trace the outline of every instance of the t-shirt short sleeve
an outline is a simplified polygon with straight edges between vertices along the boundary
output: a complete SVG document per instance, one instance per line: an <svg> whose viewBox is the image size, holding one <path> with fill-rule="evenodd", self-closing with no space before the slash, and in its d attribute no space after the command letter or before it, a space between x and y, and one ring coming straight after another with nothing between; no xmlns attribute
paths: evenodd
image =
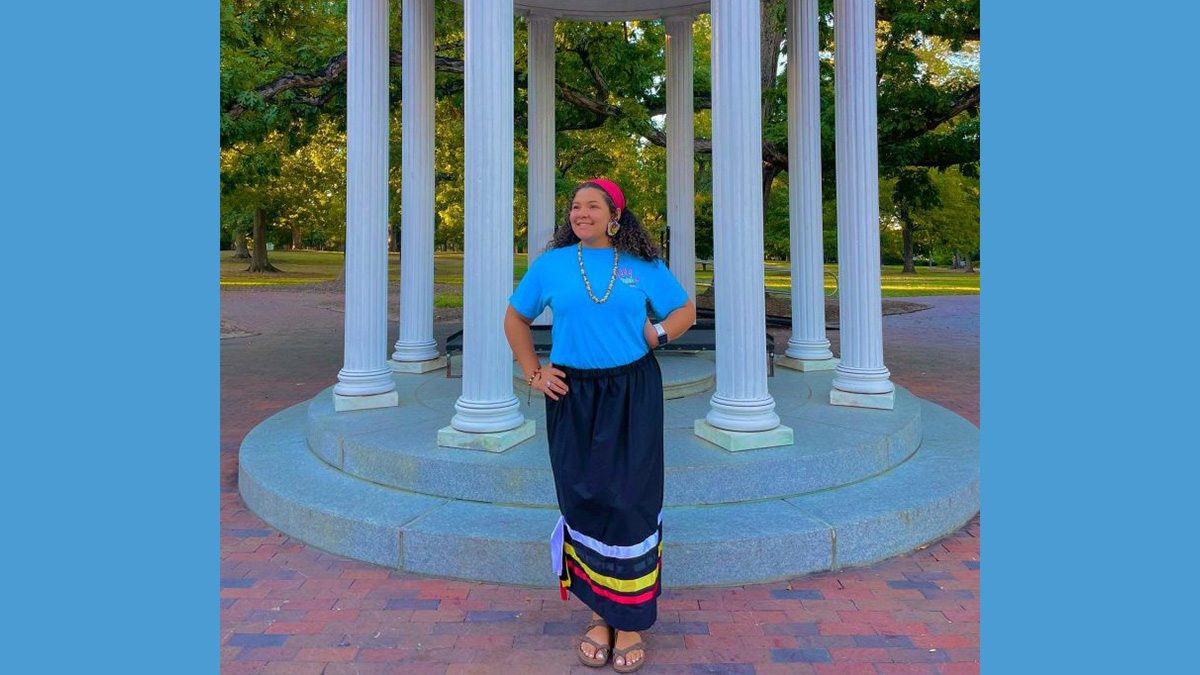
<svg viewBox="0 0 1200 675"><path fill-rule="evenodd" d="M530 267L510 297L509 302L516 311L527 319L532 320L541 314L547 305L547 295L541 276L544 265L540 264L545 256L538 257Z"/></svg>
<svg viewBox="0 0 1200 675"><path fill-rule="evenodd" d="M655 315L657 320L661 320L673 311L681 307L688 301L689 297L686 291L676 279L661 259L655 259L651 264L651 270L644 288L652 311Z"/></svg>

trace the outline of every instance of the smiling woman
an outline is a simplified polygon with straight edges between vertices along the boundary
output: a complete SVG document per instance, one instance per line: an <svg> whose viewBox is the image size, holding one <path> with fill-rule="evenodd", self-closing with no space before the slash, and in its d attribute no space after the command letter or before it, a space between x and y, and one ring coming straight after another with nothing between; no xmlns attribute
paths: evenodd
<svg viewBox="0 0 1200 675"><path fill-rule="evenodd" d="M530 387L544 393L549 454L561 514L551 538L551 558L565 601L569 591L594 611L576 655L587 666L603 666L611 653L618 672L630 672L644 663L644 646L637 632L656 623L658 597L661 593L662 515L664 481L663 379L653 349L681 336L695 322L695 309L685 290L668 270L639 220L627 210L623 193L614 182L599 177L578 185L572 193L565 222L558 227L546 252L534 261L511 297L505 320L505 333ZM534 350L529 324L548 307L553 309L551 362L543 366Z"/></svg>

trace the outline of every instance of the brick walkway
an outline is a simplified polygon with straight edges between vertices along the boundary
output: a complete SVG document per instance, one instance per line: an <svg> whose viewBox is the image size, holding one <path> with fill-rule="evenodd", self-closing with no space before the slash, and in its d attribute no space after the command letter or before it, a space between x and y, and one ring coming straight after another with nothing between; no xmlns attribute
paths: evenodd
<svg viewBox="0 0 1200 675"><path fill-rule="evenodd" d="M254 336L224 339L221 346L221 673L307 674L444 673L595 673L575 661L573 639L591 614L578 600L560 601L557 591L438 579L403 573L325 553L275 531L246 509L236 489L237 451L244 434L272 413L309 398L334 382L341 363L343 317L339 292L222 291L221 318ZM648 653L643 673L787 673L899 675L979 673L979 518L978 514L965 528L919 551L871 566L809 576L778 583L715 589L664 589L657 625L643 633ZM933 309L884 318L885 356L895 382L979 424L979 296L918 298ZM439 341L458 326L435 324Z"/></svg>

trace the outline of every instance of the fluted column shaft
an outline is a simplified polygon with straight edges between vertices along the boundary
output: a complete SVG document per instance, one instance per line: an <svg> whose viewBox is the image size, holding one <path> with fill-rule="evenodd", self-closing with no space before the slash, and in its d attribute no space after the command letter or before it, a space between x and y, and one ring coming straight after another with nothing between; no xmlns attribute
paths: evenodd
<svg viewBox="0 0 1200 675"><path fill-rule="evenodd" d="M554 207L555 147L554 73L555 67L554 17L545 15L532 14L527 17L528 33L528 233L527 255L528 265L532 264L552 237L555 225ZM546 309L533 323L541 325L550 323L550 310Z"/></svg>
<svg viewBox="0 0 1200 675"><path fill-rule="evenodd" d="M809 360L832 359L830 343L826 336L825 323L820 140L820 111L817 15L817 0L788 0L788 48L787 64L788 112L789 201L792 332L786 353L788 357Z"/></svg>
<svg viewBox="0 0 1200 675"><path fill-rule="evenodd" d="M402 223L400 265L400 310L399 335L392 358L397 361L426 361L438 357L437 343L433 335L434 271L434 50L433 46L434 18L433 0L403 0L403 27L402 128L403 134L402 157Z"/></svg>
<svg viewBox="0 0 1200 675"><path fill-rule="evenodd" d="M666 123L667 145L667 222L670 230L669 267L694 303L696 299L695 282L694 165L693 48L692 31L693 19L691 15L666 17L665 23L667 34L667 106Z"/></svg>
<svg viewBox="0 0 1200 675"><path fill-rule="evenodd" d="M388 0L350 0L348 10L347 135L347 223L345 269L345 321L344 364L333 393L344 396L363 396L387 393L395 389L392 372L386 361L387 313L388 96Z"/></svg>
<svg viewBox="0 0 1200 675"><path fill-rule="evenodd" d="M462 393L455 405L457 413L450 422L456 430L468 432L495 432L515 428L525 421L513 392L511 352L503 332L503 320L513 281L513 141L514 135L513 0L466 0L464 4L465 30L465 212L464 293Z"/></svg>
<svg viewBox="0 0 1200 675"><path fill-rule="evenodd" d="M742 0L712 0L713 171L715 303L716 317L716 391L710 400L711 409L706 418L713 427L735 431L764 431L780 425L767 384L763 251L762 179L761 92L759 41L760 29L759 4Z"/></svg>
<svg viewBox="0 0 1200 675"><path fill-rule="evenodd" d="M842 391L866 394L882 394L895 390L883 361L879 226L875 27L875 6L873 0L834 0L835 46L836 161L841 360L835 371L833 386Z"/></svg>

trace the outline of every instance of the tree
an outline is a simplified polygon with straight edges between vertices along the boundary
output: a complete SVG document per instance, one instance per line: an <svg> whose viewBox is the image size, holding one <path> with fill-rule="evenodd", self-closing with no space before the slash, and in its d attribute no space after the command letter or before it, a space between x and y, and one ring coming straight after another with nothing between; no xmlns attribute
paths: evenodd
<svg viewBox="0 0 1200 675"><path fill-rule="evenodd" d="M930 177L928 168L906 167L894 170L898 177L894 182L891 194L894 213L901 225L903 240L903 274L916 274L913 262L913 237L919 226L913 215L914 211L934 209L942 204L939 196L939 192Z"/></svg>
<svg viewBox="0 0 1200 675"><path fill-rule="evenodd" d="M237 229L233 237L235 248L235 252L231 258L234 260L251 260L251 256L247 246L247 235L244 227Z"/></svg>
<svg viewBox="0 0 1200 675"><path fill-rule="evenodd" d="M324 248L343 241L345 209L345 134L330 122L324 122L309 138L305 144L289 151L285 145L282 134L272 134L259 144L237 144L222 152L222 175L227 189L222 199L222 222L229 229L240 233L253 224L255 250L250 271L272 271L273 267L267 260L266 245L271 227L290 231L290 244L295 248L304 247L306 242Z"/></svg>
<svg viewBox="0 0 1200 675"><path fill-rule="evenodd" d="M280 155L273 143L265 142L255 145L244 144L229 149L221 153L221 179L222 191L221 208L222 220L244 238L247 226L251 228L253 242L250 267L245 271L258 272L278 272L267 258L266 244L268 221L268 209L273 209L270 179L279 175Z"/></svg>
<svg viewBox="0 0 1200 675"><path fill-rule="evenodd" d="M955 169L950 169L945 172L932 172L931 176L940 195L941 207L923 212L917 212L917 217L928 223L935 245L942 250L958 254L965 263L965 272L974 273L973 260L978 254L980 243L980 200L979 180L978 176L963 176Z"/></svg>
<svg viewBox="0 0 1200 675"><path fill-rule="evenodd" d="M277 205L277 224L291 230L291 244L293 248L304 248L306 243L323 248L341 244L343 240L346 200L346 175L345 134L331 119L322 122L304 145L282 156L280 175L272 183L272 195Z"/></svg>
<svg viewBox="0 0 1200 675"><path fill-rule="evenodd" d="M929 202L922 206L897 201L896 195L904 189L897 189L897 179L887 179L881 185L882 253L885 261L900 259L907 267L912 256L907 249L915 253L918 245L931 264L957 258L966 260L977 254L979 247L979 181L977 177L964 176L956 169L952 168L942 172L934 170L925 172L918 180L929 182L923 190L936 195L936 203ZM901 204L907 205L907 223L902 223Z"/></svg>
<svg viewBox="0 0 1200 675"><path fill-rule="evenodd" d="M267 258L266 240L270 220L278 213L282 196L275 182L281 175L284 158L304 146L325 116L337 116L339 90L344 102L344 84L331 83L321 91L308 94L284 89L269 95L257 86L264 81L286 81L298 72L317 68L335 54L345 51L344 4L301 0L222 0L220 7L221 167L222 221L244 235L246 223L252 223L254 246L248 271L277 272Z"/></svg>
<svg viewBox="0 0 1200 675"><path fill-rule="evenodd" d="M665 110L665 32L661 21L595 23L560 21L555 25L556 67L557 178L563 191L575 180L605 172L627 182L651 228L665 227L665 135L660 119ZM975 0L879 0L877 8L880 176L913 185L920 171L956 169L964 177L978 172L978 76L979 2ZM345 39L344 5L276 0L222 0L222 142L261 142L267 131L284 131L300 145L315 129L314 117L332 118L344 125ZM436 173L437 243L443 247L461 247L463 63L462 5L452 2L435 3ZM786 82L778 59L788 52L783 0L758 0L762 21L763 200L767 242L777 242L788 224L779 199L786 203L787 137ZM701 255L712 239L705 192L711 184L711 93L709 16L701 15L694 24L694 95L697 177L697 250ZM834 198L833 31L832 0L820 0L823 193ZM517 136L514 151L519 168L525 158L525 22L517 20L514 27ZM519 241L523 238L525 183L522 171L515 174L514 229ZM392 45L400 45L398 3L393 4ZM393 108L400 107L399 70L393 70ZM902 192L910 213L926 204ZM393 69L404 63L402 49L391 50ZM393 143L393 167L399 164L398 143ZM398 203L391 213L398 223Z"/></svg>

